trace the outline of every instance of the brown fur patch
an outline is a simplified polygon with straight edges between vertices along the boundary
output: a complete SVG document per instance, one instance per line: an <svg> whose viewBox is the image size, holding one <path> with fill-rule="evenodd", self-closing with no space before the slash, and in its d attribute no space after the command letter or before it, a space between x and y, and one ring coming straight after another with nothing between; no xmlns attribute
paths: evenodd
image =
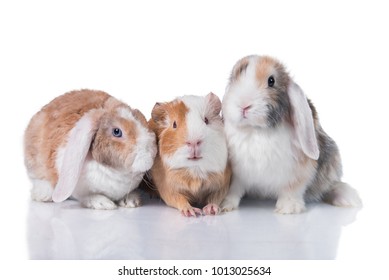
<svg viewBox="0 0 389 280"><path fill-rule="evenodd" d="M319 119L317 111L315 107L310 99L307 99L309 106L312 112L312 115L314 122L315 131L317 131L320 125L319 123Z"/></svg>
<svg viewBox="0 0 389 280"><path fill-rule="evenodd" d="M229 188L231 175L231 168L229 164L226 167L225 171L220 173L210 173L206 179L202 179L191 174L184 170L170 170L165 166L163 164L161 159L158 155L151 171L153 182L156 186L161 197L165 202L166 204L179 210L185 209L185 207L197 205L201 207L205 206L206 204L213 203L220 205L227 193Z"/></svg>
<svg viewBox="0 0 389 280"><path fill-rule="evenodd" d="M118 169L125 166L127 157L132 152L136 142L136 137L137 133L136 124L131 121L119 117L115 111L108 114L105 114L101 120L100 125L92 145L92 155L95 160L107 166ZM114 128L118 128L122 130L123 136L119 138L112 135L112 131ZM127 106L126 110L130 110Z"/></svg>
<svg viewBox="0 0 389 280"><path fill-rule="evenodd" d="M49 180L54 187L58 179L58 175L55 166L55 162L57 155L57 149L61 146L65 144L69 131L74 127L76 122L87 112L93 109L101 108L106 100L110 97L107 93L101 91L85 90L80 90L67 93L58 97L42 108L40 112L33 116L26 130L24 139L25 149L26 166L30 173L38 179Z"/></svg>
<svg viewBox="0 0 389 280"><path fill-rule="evenodd" d="M184 145L186 141L187 131L186 118L186 114L188 111L188 109L182 101L175 100L171 102L167 103L160 104L155 106L152 113L153 118L149 122L149 126L156 134L158 143L159 153L167 156L173 154L176 150ZM173 127L174 121L176 124L176 128Z"/></svg>
<svg viewBox="0 0 389 280"><path fill-rule="evenodd" d="M289 75L286 70L284 66L277 60L271 57L267 56L261 56L258 61L256 65L256 78L258 82L259 87L264 88L268 87L268 79L272 74L275 79L275 87L281 87L285 92L289 82Z"/></svg>
<svg viewBox="0 0 389 280"><path fill-rule="evenodd" d="M296 190L299 188L306 188L309 183L313 180L312 176L315 172L318 164L317 161L313 160L306 156L301 150L295 152L299 154L298 161L297 165L296 166L297 169L295 173L297 174L293 181L290 182L288 187L292 190Z"/></svg>
<svg viewBox="0 0 389 280"><path fill-rule="evenodd" d="M265 56L259 58L259 61L256 66L256 78L259 83L259 87L266 88L267 86L267 82L269 77L273 72L276 64L275 60L269 57Z"/></svg>
<svg viewBox="0 0 389 280"><path fill-rule="evenodd" d="M290 80L289 75L286 70L284 66L277 60L271 57L266 56L262 56L258 58L255 70L256 78L259 89L260 88L266 91L266 100L269 106L268 119L268 126L274 126L278 124L283 118L290 122L290 112L289 98L287 92L288 87ZM274 86L270 87L268 84L268 80L270 76L273 76L275 80Z"/></svg>
<svg viewBox="0 0 389 280"><path fill-rule="evenodd" d="M247 68L249 64L249 60L248 57L245 57L243 58L237 62L235 66L232 71L230 78L230 83L233 82L234 82L239 79L239 78L244 71L246 71Z"/></svg>
<svg viewBox="0 0 389 280"><path fill-rule="evenodd" d="M136 142L136 125L131 121L120 117L117 112L117 108L123 108L132 113L131 109L127 105L112 97L106 93L101 91L87 90L79 90L70 92L58 97L42 108L31 120L26 130L24 139L25 147L25 163L31 177L50 181L53 187L57 184L58 176L56 162L58 149L65 146L70 131L75 125L86 113L90 114L92 112L93 121L97 131L93 142L91 151L94 158L99 162L112 167L124 167L124 163L131 164L126 162L126 158L132 150ZM116 127L120 128L123 133L123 138L117 138L112 135L112 129ZM136 113L139 117L140 112Z"/></svg>

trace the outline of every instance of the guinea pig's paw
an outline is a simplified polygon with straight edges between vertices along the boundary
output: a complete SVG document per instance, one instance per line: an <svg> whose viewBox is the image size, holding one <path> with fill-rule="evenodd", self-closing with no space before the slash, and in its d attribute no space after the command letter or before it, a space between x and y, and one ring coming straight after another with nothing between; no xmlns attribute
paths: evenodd
<svg viewBox="0 0 389 280"><path fill-rule="evenodd" d="M275 212L281 214L297 214L302 212L306 210L304 201L292 199L290 198L279 198L277 201L276 205Z"/></svg>
<svg viewBox="0 0 389 280"><path fill-rule="evenodd" d="M185 207L182 209L181 210L182 215L186 217L197 217L197 215L201 215L203 214L201 209L189 206L190 207Z"/></svg>
<svg viewBox="0 0 389 280"><path fill-rule="evenodd" d="M118 202L119 206L127 208L134 208L140 206L141 204L140 194L137 192L133 192L129 194L128 194L122 199Z"/></svg>
<svg viewBox="0 0 389 280"><path fill-rule="evenodd" d="M83 203L86 207L99 210L112 210L117 208L116 204L111 200L105 196L103 195L97 194L93 194L95 195L91 195L83 199Z"/></svg>
<svg viewBox="0 0 389 280"><path fill-rule="evenodd" d="M218 215L216 214L220 213L220 209L218 205L211 203L207 205L202 209L202 210L205 215Z"/></svg>

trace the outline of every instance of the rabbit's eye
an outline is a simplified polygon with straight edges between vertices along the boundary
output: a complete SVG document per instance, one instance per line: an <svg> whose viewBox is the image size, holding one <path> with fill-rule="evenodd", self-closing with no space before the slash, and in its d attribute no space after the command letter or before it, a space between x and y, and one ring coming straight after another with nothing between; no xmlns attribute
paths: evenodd
<svg viewBox="0 0 389 280"><path fill-rule="evenodd" d="M209 123L209 121L207 117L205 117L204 121L207 126Z"/></svg>
<svg viewBox="0 0 389 280"><path fill-rule="evenodd" d="M174 121L173 124L173 128L176 129L177 127L176 121Z"/></svg>
<svg viewBox="0 0 389 280"><path fill-rule="evenodd" d="M122 137L122 133L121 129L117 128L113 128L112 133L112 134L114 137L118 137L118 138Z"/></svg>
<svg viewBox="0 0 389 280"><path fill-rule="evenodd" d="M269 87L273 87L275 83L275 80L273 76L270 76L268 79L268 85Z"/></svg>

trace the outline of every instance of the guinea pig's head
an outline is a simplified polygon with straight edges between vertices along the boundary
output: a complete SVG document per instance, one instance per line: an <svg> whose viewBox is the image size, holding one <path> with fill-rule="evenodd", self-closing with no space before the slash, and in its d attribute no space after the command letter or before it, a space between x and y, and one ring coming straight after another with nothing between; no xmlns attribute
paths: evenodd
<svg viewBox="0 0 389 280"><path fill-rule="evenodd" d="M245 127L252 126L265 128L266 127L274 127L290 115L290 104L287 92L290 81L289 75L282 64L273 58L266 56L253 56L245 57L238 61L233 68L223 101L223 118L228 122L239 127Z"/></svg>
<svg viewBox="0 0 389 280"><path fill-rule="evenodd" d="M91 154L95 160L109 167L120 170L125 170L137 173L145 172L151 168L157 151L155 135L148 127L147 122L144 116L139 110L131 108L125 104L118 101L112 98L112 100L108 100L104 107L104 112L101 116L98 122L99 123L91 147Z"/></svg>
<svg viewBox="0 0 389 280"><path fill-rule="evenodd" d="M172 169L189 169L194 172L205 174L212 172L223 172L227 163L227 147L224 133L223 124L220 114L221 108L221 101L215 94L210 93L205 96L182 96L170 102L164 103L156 103L152 111L152 118L149 123L151 127L157 135L159 154L167 168Z"/></svg>

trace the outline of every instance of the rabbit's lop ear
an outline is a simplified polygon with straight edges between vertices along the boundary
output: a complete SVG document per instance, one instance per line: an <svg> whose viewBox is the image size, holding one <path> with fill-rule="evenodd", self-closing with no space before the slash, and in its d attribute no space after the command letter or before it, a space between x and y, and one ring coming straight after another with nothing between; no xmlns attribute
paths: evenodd
<svg viewBox="0 0 389 280"><path fill-rule="evenodd" d="M318 159L320 154L317 139L315 133L314 121L313 119L312 112L308 103L308 101L304 93L298 85L291 80L288 87L288 94L290 101L292 110L291 115L294 128L297 139L300 144L303 151L309 158L316 160Z"/></svg>
<svg viewBox="0 0 389 280"><path fill-rule="evenodd" d="M58 181L53 193L52 198L54 202L62 202L71 196L78 182L82 169L93 139L96 133L101 115L102 115L102 110L92 110L84 115L76 124L74 128L70 132L67 144L65 146L64 154L62 164L59 168Z"/></svg>

